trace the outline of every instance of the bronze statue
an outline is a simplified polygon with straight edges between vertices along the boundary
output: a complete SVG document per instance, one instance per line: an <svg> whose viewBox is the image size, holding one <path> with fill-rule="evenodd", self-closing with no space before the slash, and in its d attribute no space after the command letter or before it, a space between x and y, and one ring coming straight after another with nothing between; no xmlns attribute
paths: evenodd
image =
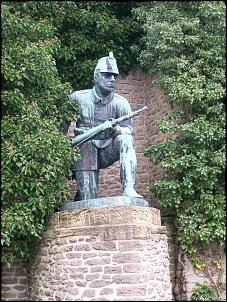
<svg viewBox="0 0 227 302"><path fill-rule="evenodd" d="M95 86L91 89L76 91L69 96L69 98L76 101L79 108L80 116L76 123L75 136L72 140L72 146L78 145L81 151L82 157L83 158L73 163L73 174L77 182L78 189L75 200L84 200L98 198L99 170L108 167L120 159L120 174L123 191L123 195L132 198L144 198L134 190L135 185L137 161L133 143L131 117L148 108L145 107L132 114L130 105L127 99L114 92L116 85L116 81L119 74L116 62L111 51L108 57L102 57L98 62L94 72L94 78Z"/></svg>

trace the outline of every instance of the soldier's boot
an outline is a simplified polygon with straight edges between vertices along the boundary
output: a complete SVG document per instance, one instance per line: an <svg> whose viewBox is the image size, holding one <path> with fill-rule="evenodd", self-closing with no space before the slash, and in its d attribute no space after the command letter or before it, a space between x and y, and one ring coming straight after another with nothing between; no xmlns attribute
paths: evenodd
<svg viewBox="0 0 227 302"><path fill-rule="evenodd" d="M136 155L133 144L133 139L131 135L124 134L126 135L120 135L119 134L118 139L120 142L120 171L121 181L123 189L123 196L126 196L132 198L143 198L143 196L137 193L134 188L135 187L136 173L137 164Z"/></svg>
<svg viewBox="0 0 227 302"><path fill-rule="evenodd" d="M77 192L75 199L75 201L80 200L86 200L91 199L98 198L98 179L99 171L97 170L93 170L91 171L75 171L75 177L77 184L78 189Z"/></svg>

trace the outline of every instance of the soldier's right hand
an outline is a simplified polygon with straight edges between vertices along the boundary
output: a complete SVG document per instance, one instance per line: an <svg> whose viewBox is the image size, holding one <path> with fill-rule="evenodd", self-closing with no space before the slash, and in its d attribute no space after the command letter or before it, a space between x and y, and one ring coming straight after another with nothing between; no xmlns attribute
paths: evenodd
<svg viewBox="0 0 227 302"><path fill-rule="evenodd" d="M111 121L108 120L106 121L102 124L103 126L103 130L113 130L113 126Z"/></svg>

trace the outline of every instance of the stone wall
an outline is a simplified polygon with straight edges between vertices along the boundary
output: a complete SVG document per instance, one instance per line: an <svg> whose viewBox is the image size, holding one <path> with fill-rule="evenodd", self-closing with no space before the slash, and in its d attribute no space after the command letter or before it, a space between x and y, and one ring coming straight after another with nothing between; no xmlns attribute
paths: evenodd
<svg viewBox="0 0 227 302"><path fill-rule="evenodd" d="M27 262L19 259L15 261L15 263L10 267L8 267L4 262L2 265L1 288L1 300L6 301L25 301L27 297Z"/></svg>
<svg viewBox="0 0 227 302"><path fill-rule="evenodd" d="M174 290L174 293L177 301L190 301L193 291L194 286L198 283L206 282L209 287L217 288L217 294L218 298L222 301L226 301L226 256L225 252L224 247L216 242L212 242L209 246L204 249L204 251L201 251L200 256L205 267L203 267L199 270L195 269L185 253L179 248L178 255L178 259L176 271L176 282Z"/></svg>
<svg viewBox="0 0 227 302"><path fill-rule="evenodd" d="M64 211L50 215L48 226L41 243L35 250L31 259L29 279L29 299L35 301L45 300L50 301L157 301L171 301L172 297L169 270L169 260L166 228L161 226L160 214L158 209L152 208L144 208L136 206L107 206L109 207L84 209L75 211Z"/></svg>

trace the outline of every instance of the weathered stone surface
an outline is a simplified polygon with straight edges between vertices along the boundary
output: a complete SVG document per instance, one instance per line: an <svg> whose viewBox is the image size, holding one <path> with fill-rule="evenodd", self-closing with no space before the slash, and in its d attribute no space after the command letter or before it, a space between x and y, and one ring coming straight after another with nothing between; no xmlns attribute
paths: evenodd
<svg viewBox="0 0 227 302"><path fill-rule="evenodd" d="M160 293L162 293L162 300L172 300L171 287L169 275L169 261L166 229L160 225L160 212L156 209L132 206L111 207L89 209L87 217L85 210L59 212L50 215L48 227L43 237L43 241L38 248L37 253L33 255L29 278L29 286L30 298L37 300L49 300L53 298L65 300L69 298L75 300L120 300L124 298L128 300L139 296L141 301L149 299L148 289L154 288L154 295L157 301ZM72 215L82 217L82 212L85 220L81 219L78 226L78 220L72 219ZM96 218L98 222L90 225ZM58 221L57 225L52 222ZM155 291L158 286L159 292ZM61 240L64 246L60 245Z"/></svg>
<svg viewBox="0 0 227 302"><path fill-rule="evenodd" d="M67 228L83 226L108 225L126 224L135 223L144 225L147 224L155 226L161 226L160 213L158 209L154 208L123 205L124 206L112 206L100 208L91 208L69 211L62 211L51 215L51 219L49 219L49 226L52 225L56 228ZM120 197L124 199L126 197Z"/></svg>
<svg viewBox="0 0 227 302"><path fill-rule="evenodd" d="M120 296L145 296L147 288L147 285L138 286L132 285L134 286L130 286L126 287L127 286L117 288L117 294Z"/></svg>

